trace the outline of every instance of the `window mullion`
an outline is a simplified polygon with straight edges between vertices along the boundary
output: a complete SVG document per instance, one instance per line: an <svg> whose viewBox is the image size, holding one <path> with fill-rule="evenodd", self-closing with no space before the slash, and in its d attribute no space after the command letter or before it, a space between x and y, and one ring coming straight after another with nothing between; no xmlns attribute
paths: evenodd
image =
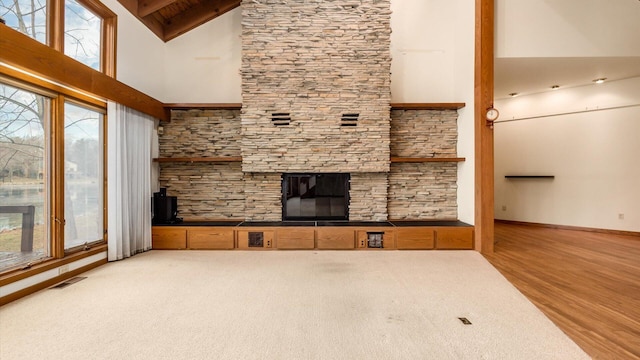
<svg viewBox="0 0 640 360"><path fill-rule="evenodd" d="M65 96L59 95L52 103L54 115L52 118L51 134L52 140L52 155L51 168L52 172L51 181L51 202L52 206L51 229L52 245L51 243L52 257L57 258L64 258L64 225L65 221L64 210L64 168L65 164L64 157L64 106Z"/></svg>
<svg viewBox="0 0 640 360"><path fill-rule="evenodd" d="M48 28L49 34L49 46L60 52L64 53L64 25L65 7L64 0L49 0L49 24Z"/></svg>

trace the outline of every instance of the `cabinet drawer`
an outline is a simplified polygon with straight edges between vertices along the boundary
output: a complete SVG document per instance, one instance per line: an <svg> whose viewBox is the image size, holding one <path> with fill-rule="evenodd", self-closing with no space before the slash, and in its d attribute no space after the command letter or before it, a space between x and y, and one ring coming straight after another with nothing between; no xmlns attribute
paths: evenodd
<svg viewBox="0 0 640 360"><path fill-rule="evenodd" d="M473 241L474 229L471 227L460 227L456 228L452 227L453 228L438 228L436 231L436 249L473 249Z"/></svg>
<svg viewBox="0 0 640 360"><path fill-rule="evenodd" d="M317 233L317 249L354 249L355 245L355 232L353 229L337 228L318 228Z"/></svg>
<svg viewBox="0 0 640 360"><path fill-rule="evenodd" d="M278 229L276 242L278 249L313 249L315 246L315 232L313 228L293 228L287 227Z"/></svg>
<svg viewBox="0 0 640 360"><path fill-rule="evenodd" d="M191 249L234 249L234 231L230 228L211 228L209 229L190 229L187 233L187 246Z"/></svg>
<svg viewBox="0 0 640 360"><path fill-rule="evenodd" d="M159 227L152 227L152 249L185 249L187 244L186 243L186 228Z"/></svg>
<svg viewBox="0 0 640 360"><path fill-rule="evenodd" d="M397 234L396 245L398 249L433 249L435 244L434 231L433 229L421 227L423 228L400 228L396 230Z"/></svg>

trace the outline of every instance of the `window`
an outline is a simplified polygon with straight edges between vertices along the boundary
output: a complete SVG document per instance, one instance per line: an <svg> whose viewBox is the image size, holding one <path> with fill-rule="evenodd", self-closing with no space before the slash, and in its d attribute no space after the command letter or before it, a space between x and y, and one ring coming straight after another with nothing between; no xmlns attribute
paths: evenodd
<svg viewBox="0 0 640 360"><path fill-rule="evenodd" d="M10 78L0 77L0 272L12 271L51 258L62 258L68 254L84 249L86 245L104 243L105 213L104 138L105 104L95 100L77 98L27 84Z"/></svg>
<svg viewBox="0 0 640 360"><path fill-rule="evenodd" d="M0 83L0 264L0 271L44 259L50 256L48 220L50 212L49 201L48 171L49 143L48 129L50 125L50 99L37 93Z"/></svg>
<svg viewBox="0 0 640 360"><path fill-rule="evenodd" d="M103 220L103 161L103 116L100 112L67 102L64 107L65 118L64 127L64 150L65 163L64 167L65 217L65 250L102 240L104 231Z"/></svg>
<svg viewBox="0 0 640 360"><path fill-rule="evenodd" d="M47 0L0 0L0 16L6 21L6 25L43 43L47 43L48 36L47 25Z"/></svg>
<svg viewBox="0 0 640 360"><path fill-rule="evenodd" d="M0 16L6 21L6 25L56 49L90 67L111 76L115 76L115 39L116 15L97 0L23 0L0 0Z"/></svg>
<svg viewBox="0 0 640 360"><path fill-rule="evenodd" d="M101 35L102 19L74 0L65 0L65 7L64 42L64 53L69 56L98 71L101 71Z"/></svg>

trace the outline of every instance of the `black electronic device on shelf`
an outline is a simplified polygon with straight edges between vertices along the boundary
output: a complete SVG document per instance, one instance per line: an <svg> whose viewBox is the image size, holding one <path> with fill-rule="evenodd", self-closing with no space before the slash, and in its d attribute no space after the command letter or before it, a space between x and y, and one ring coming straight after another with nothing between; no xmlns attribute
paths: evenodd
<svg viewBox="0 0 640 360"><path fill-rule="evenodd" d="M166 188L161 188L160 191L153 194L152 203L153 215L152 224L172 224L181 223L182 219L177 217L178 212L177 197L175 196L166 196Z"/></svg>

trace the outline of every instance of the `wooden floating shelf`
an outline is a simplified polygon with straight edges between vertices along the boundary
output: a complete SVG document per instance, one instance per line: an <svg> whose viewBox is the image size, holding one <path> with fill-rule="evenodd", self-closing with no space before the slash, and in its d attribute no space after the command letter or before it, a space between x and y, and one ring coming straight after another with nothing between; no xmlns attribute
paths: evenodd
<svg viewBox="0 0 640 360"><path fill-rule="evenodd" d="M465 158L458 157L454 158L430 158L408 157L391 157L390 159L391 163L415 163L438 162L461 162L465 161Z"/></svg>
<svg viewBox="0 0 640 360"><path fill-rule="evenodd" d="M191 162L189 163L198 162L241 162L243 157L195 157L193 158L154 158L153 161L156 162Z"/></svg>
<svg viewBox="0 0 640 360"><path fill-rule="evenodd" d="M467 105L464 103L391 103L391 109L394 110L457 110L462 108Z"/></svg>
<svg viewBox="0 0 640 360"><path fill-rule="evenodd" d="M163 108L171 110L173 109L178 110L198 109L221 110L239 110L243 107L241 103L165 103Z"/></svg>
<svg viewBox="0 0 640 360"><path fill-rule="evenodd" d="M176 157L174 158L154 158L153 162L187 162L191 163L196 162L241 162L243 157L195 157L191 158L181 157ZM438 162L461 162L465 161L465 158L435 158L401 157L390 157L390 163L415 163Z"/></svg>
<svg viewBox="0 0 640 360"><path fill-rule="evenodd" d="M510 179L527 179L525 178L534 179L552 179L555 177L552 175L505 175L505 178Z"/></svg>

